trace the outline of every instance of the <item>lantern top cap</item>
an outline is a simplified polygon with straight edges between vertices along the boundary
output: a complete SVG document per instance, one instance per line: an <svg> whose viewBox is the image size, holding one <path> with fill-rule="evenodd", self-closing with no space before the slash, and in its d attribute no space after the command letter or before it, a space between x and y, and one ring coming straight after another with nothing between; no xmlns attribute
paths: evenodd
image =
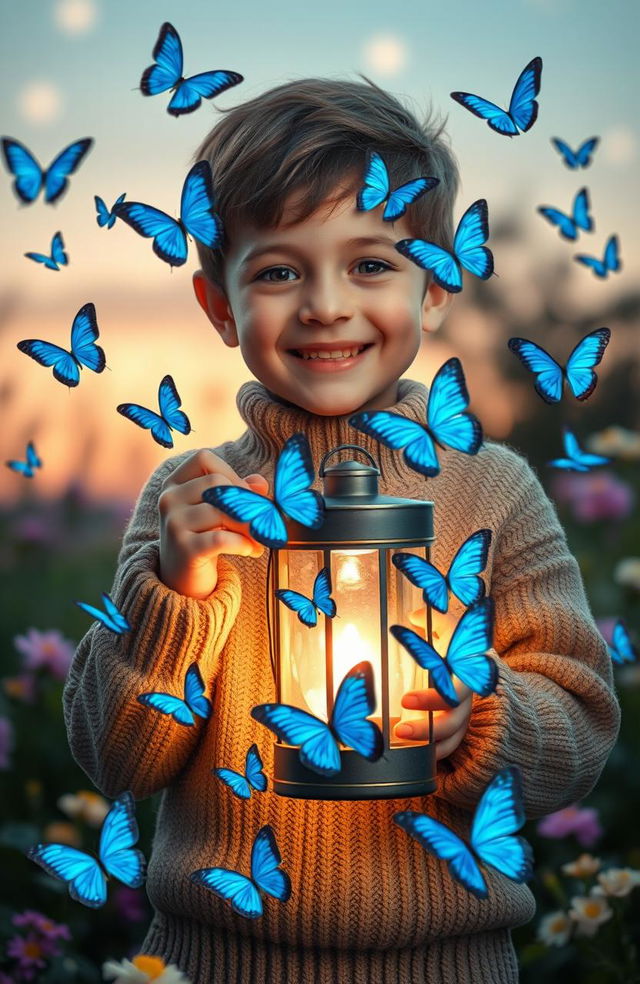
<svg viewBox="0 0 640 984"><path fill-rule="evenodd" d="M342 444L324 454L319 467L319 477L322 478L327 474L338 475L344 474L361 475L371 475L380 476L380 471L376 464L375 460L368 450L356 444ZM367 465L357 461L351 460L341 461L327 468L325 464L330 457L340 451L346 449L351 449L355 451L359 451L368 458L371 464Z"/></svg>

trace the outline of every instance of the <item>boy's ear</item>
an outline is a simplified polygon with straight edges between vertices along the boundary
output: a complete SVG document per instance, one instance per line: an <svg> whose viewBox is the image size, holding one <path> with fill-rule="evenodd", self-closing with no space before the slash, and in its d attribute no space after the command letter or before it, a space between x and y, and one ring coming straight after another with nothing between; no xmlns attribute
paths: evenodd
<svg viewBox="0 0 640 984"><path fill-rule="evenodd" d="M233 314L225 293L220 287L208 279L202 270L197 270L193 275L193 285L195 294L199 304L228 347L235 347L239 345Z"/></svg>
<svg viewBox="0 0 640 984"><path fill-rule="evenodd" d="M432 280L427 289L422 304L422 330L426 332L435 332L440 326L453 300L454 295L446 291Z"/></svg>

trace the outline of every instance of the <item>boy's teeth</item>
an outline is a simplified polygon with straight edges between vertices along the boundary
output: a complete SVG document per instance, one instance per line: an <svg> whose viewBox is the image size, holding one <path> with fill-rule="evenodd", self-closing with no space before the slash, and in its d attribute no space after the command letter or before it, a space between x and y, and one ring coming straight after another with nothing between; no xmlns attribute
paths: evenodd
<svg viewBox="0 0 640 984"><path fill-rule="evenodd" d="M325 359L338 359L356 355L363 350L364 346L358 346L346 350L324 351L309 352L309 351L298 353L305 359L314 359L318 358Z"/></svg>

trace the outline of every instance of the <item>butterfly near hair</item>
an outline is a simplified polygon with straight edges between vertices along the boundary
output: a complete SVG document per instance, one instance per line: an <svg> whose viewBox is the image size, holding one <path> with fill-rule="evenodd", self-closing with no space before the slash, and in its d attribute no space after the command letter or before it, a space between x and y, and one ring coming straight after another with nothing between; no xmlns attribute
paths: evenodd
<svg viewBox="0 0 640 984"><path fill-rule="evenodd" d="M277 598L298 615L298 619L307 627L315 627L317 623L317 612L321 611L326 617L333 618L336 613L336 605L334 600L330 597L331 593L330 570L325 567L319 572L314 581L312 597L311 599L300 593L291 589L276 589L275 594Z"/></svg>
<svg viewBox="0 0 640 984"><path fill-rule="evenodd" d="M184 687L184 699L161 692L150 692L142 694L137 697L138 702L173 718L177 723L187 726L193 726L195 722L195 715L206 720L210 717L212 710L211 703L205 695L205 686L200 672L197 663L193 663L186 672Z"/></svg>
<svg viewBox="0 0 640 984"><path fill-rule="evenodd" d="M282 548L287 544L288 538L285 516L311 529L319 529L324 521L324 501L321 495L310 487L314 479L314 469L308 442L304 433L297 433L287 440L276 463L274 482L274 501L254 491L235 485L221 485L205 490L202 495L203 500L226 513L239 522L250 524L249 533L252 538L270 548Z"/></svg>
<svg viewBox="0 0 640 984"><path fill-rule="evenodd" d="M269 825L265 825L259 831L254 841L251 854L251 877L229 869L218 867L200 869L189 874L191 881L208 889L223 899L231 902L233 910L240 915L249 918L257 918L263 914L262 892L281 902L286 902L291 896L291 884L289 876L280 867L282 861L273 830Z"/></svg>
<svg viewBox="0 0 640 984"><path fill-rule="evenodd" d="M170 431L175 430L184 435L190 434L191 428L190 422L186 414L180 409L181 403L175 384L171 375L166 375L160 382L158 393L158 398L160 414L134 403L124 403L117 406L117 412L141 427L150 430L153 438L157 443L166 448L173 448L173 440Z"/></svg>
<svg viewBox="0 0 640 984"><path fill-rule="evenodd" d="M341 682L337 692L331 716L328 724L311 714L295 706L286 704L264 704L255 706L251 711L251 716L274 732L280 741L293 746L300 746L299 757L303 766L321 775L331 776L341 772L341 759L339 743L354 750L371 762L378 761L384 750L382 733L376 723L367 720L376 707L372 665L367 661L363 661L350 669Z"/></svg>
<svg viewBox="0 0 640 984"><path fill-rule="evenodd" d="M60 267L68 264L68 258L64 248L64 244L61 232L57 231L54 235L51 244L51 255L34 252L28 252L23 255L36 262L43 264L46 268L57 271Z"/></svg>
<svg viewBox="0 0 640 984"><path fill-rule="evenodd" d="M565 367L557 363L544 348L526 339L515 337L508 340L508 347L535 376L534 388L546 403L557 403L561 400L565 380L577 400L584 401L591 395L597 384L597 376L593 370L600 362L610 339L610 329L603 327L588 334L573 348Z"/></svg>
<svg viewBox="0 0 640 984"><path fill-rule="evenodd" d="M413 630L401 625L391 625L389 630L397 641L406 649L422 669L430 671L435 689L452 708L460 704L453 680L454 675L479 696L486 696L495 691L498 680L498 667L494 659L486 654L492 648L493 626L493 601L489 598L484 598L467 609L458 622L449 643L446 657L441 657L434 647Z"/></svg>
<svg viewBox="0 0 640 984"><path fill-rule="evenodd" d="M374 438L394 450L404 449L404 459L411 468L428 477L436 475L441 471L435 447L449 448L474 456L481 447L483 438L481 425L475 416L467 411L469 397L461 364L458 358L454 357L445 362L435 375L428 395L426 421L425 425L389 411L366 411L349 417L350 425Z"/></svg>
<svg viewBox="0 0 640 984"><path fill-rule="evenodd" d="M596 454L585 452L580 446L574 433L565 427L563 431L563 446L566 457L551 460L546 464L557 469L581 472L587 472L596 467L610 463L611 458Z"/></svg>
<svg viewBox="0 0 640 984"><path fill-rule="evenodd" d="M479 96L470 93L457 91L450 93L451 97L475 115L485 120L492 129L500 134L512 137L529 130L537 119L539 107L536 98L540 90L542 66L542 58L536 57L524 68L517 80L512 93L508 110L504 110L495 104Z"/></svg>
<svg viewBox="0 0 640 984"><path fill-rule="evenodd" d="M213 773L232 789L233 793L238 797L244 799L250 799L252 789L263 793L267 788L267 779L263 771L263 764L256 744L254 743L247 752L245 763L245 775L225 767L211 769Z"/></svg>
<svg viewBox="0 0 640 984"><path fill-rule="evenodd" d="M394 822L412 836L428 851L447 862L450 874L478 899L488 898L488 888L479 863L491 866L514 881L521 883L531 878L533 873L533 852L527 841L516 833L523 825L526 819L524 811L521 774L517 766L510 766L496 773L484 791L474 813L469 845L442 823L424 814L414 811L403 811L393 815Z"/></svg>
<svg viewBox="0 0 640 984"><path fill-rule="evenodd" d="M588 190L586 187L579 190L574 199L571 216L552 206L538 206L537 211L553 225L557 226L561 237L574 242L578 237L580 230L592 231L594 227L589 211L590 206Z"/></svg>
<svg viewBox="0 0 640 984"><path fill-rule="evenodd" d="M494 268L493 256L489 248L484 245L489 235L487 200L481 199L473 203L462 216L455 233L452 253L435 243L420 239L404 239L394 244L396 249L423 269L432 271L435 282L447 292L456 293L462 291L462 267L484 281L493 274Z"/></svg>
<svg viewBox="0 0 640 984"><path fill-rule="evenodd" d="M592 156L599 142L599 138L595 137L585 140L575 151L570 148L568 144L559 138L553 137L551 142L555 149L560 153L564 164L570 169L585 168L591 164L592 160Z"/></svg>
<svg viewBox="0 0 640 984"><path fill-rule="evenodd" d="M619 254L619 244L617 235L613 234L608 240L605 247L603 260L588 254L577 254L573 257L576 261L591 269L594 275L602 279L606 278L610 272L619 272L622 266L621 260Z"/></svg>
<svg viewBox="0 0 640 984"><path fill-rule="evenodd" d="M407 206L440 183L437 177L418 177L392 190L386 165L380 155L374 151L367 151L363 188L358 192L356 200L357 209L363 211L372 210L385 203L382 217L384 221L395 221L405 214Z"/></svg>
<svg viewBox="0 0 640 984"><path fill-rule="evenodd" d="M183 77L183 50L178 32L169 22L165 22L161 28L152 53L154 64L145 69L141 78L140 88L144 96L152 96L170 90L174 93L167 107L167 112L175 117L195 111L200 106L202 98L210 99L243 81L243 76L236 72L227 70L217 70L204 72L188 78Z"/></svg>
<svg viewBox="0 0 640 984"><path fill-rule="evenodd" d="M79 601L75 601L76 605L95 619L106 628L119 635L131 630L131 626L107 593L102 593L102 599L105 610L105 612L89 604Z"/></svg>
<svg viewBox="0 0 640 984"><path fill-rule="evenodd" d="M214 212L214 204L211 169L208 161L199 161L191 168L184 182L181 197L180 218L176 220L161 210L140 202L122 202L113 206L112 214L124 221L143 237L153 238L152 247L157 256L172 267L183 265L188 257L187 233L209 248L216 248L221 244L223 231L221 219Z"/></svg>
<svg viewBox="0 0 640 984"><path fill-rule="evenodd" d="M29 441L26 447L26 460L10 460L6 462L7 467L27 478L34 478L35 469L41 468L43 463L37 454L33 442Z"/></svg>
<svg viewBox="0 0 640 984"><path fill-rule="evenodd" d="M435 566L421 557L410 553L400 552L392 554L391 560L398 569L415 585L423 590L423 600L442 614L448 611L449 590L467 607L481 599L485 594L485 585L479 575L485 570L492 533L490 529L480 529L467 538L457 551L445 576Z"/></svg>
<svg viewBox="0 0 640 984"><path fill-rule="evenodd" d="M125 200L126 193L123 193L117 198L110 212L101 196L94 195L94 199L96 210L96 218L97 224L101 227L105 227L110 230L115 223L117 217L113 210L114 207L121 204Z"/></svg>
<svg viewBox="0 0 640 984"><path fill-rule="evenodd" d="M140 888L145 881L146 861L142 852L134 847L139 835L135 814L134 798L130 792L125 792L115 800L104 821L101 831L99 845L99 861L85 852L65 844L49 843L40 843L28 850L27 856L54 877L67 883L71 898L90 908L99 908L107 901L107 877L111 875L131 888Z"/></svg>
<svg viewBox="0 0 640 984"><path fill-rule="evenodd" d="M638 658L638 651L632 641L628 630L623 620L618 618L613 629L611 645L607 644L607 648L614 664L619 665L635 662Z"/></svg>
<svg viewBox="0 0 640 984"><path fill-rule="evenodd" d="M104 350L94 342L99 336L95 307L90 301L80 309L74 319L71 331L71 351L66 350L52 343L37 339L27 339L16 343L19 349L43 366L53 367L53 377L68 387L76 387L80 380L80 370L85 366L98 374L104 370L106 363Z"/></svg>
<svg viewBox="0 0 640 984"><path fill-rule="evenodd" d="M92 138L84 138L68 145L53 161L45 172L29 150L16 140L6 137L1 140L6 167L14 177L13 191L22 203L29 204L35 200L42 188L44 188L44 201L49 204L57 202L67 189L69 176L74 173L93 144Z"/></svg>

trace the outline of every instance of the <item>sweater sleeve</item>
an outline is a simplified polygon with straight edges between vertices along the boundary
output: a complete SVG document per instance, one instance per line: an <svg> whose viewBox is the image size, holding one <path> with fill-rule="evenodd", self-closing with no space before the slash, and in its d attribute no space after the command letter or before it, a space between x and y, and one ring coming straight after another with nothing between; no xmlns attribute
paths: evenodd
<svg viewBox="0 0 640 984"><path fill-rule="evenodd" d="M140 495L126 531L120 552L111 596L133 628L121 636L95 622L78 645L63 693L63 707L68 739L73 756L99 790L111 798L128 789L139 799L149 796L170 784L183 768L198 742L203 721L198 717L194 726L179 725L172 717L138 703L137 696L147 692L163 692L183 697L186 670L197 661L209 698L226 639L238 613L241 598L240 577L232 562L223 556L218 558L218 581L213 594L205 600L194 600L169 589L159 578L159 514L157 505L164 478L176 464L171 458L153 473Z"/></svg>
<svg viewBox="0 0 640 984"><path fill-rule="evenodd" d="M491 587L495 608L494 642L500 677L495 693L485 697L474 696L467 734L453 754L439 764L438 796L454 804L471 810L496 772L513 763L521 769L526 817L533 818L551 813L585 797L594 788L619 733L620 711L612 683L612 667L607 648L592 618L577 562L568 549L566 538L555 510L526 461L516 458L518 473L512 477L520 493L496 537Z"/></svg>

